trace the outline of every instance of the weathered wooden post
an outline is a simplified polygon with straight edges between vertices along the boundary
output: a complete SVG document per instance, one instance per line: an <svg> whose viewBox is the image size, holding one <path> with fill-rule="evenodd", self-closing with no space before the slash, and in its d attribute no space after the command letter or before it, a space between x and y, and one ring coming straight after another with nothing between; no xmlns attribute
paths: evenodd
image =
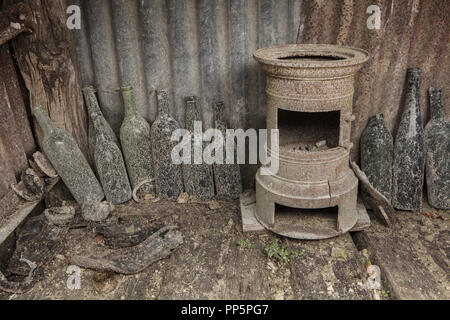
<svg viewBox="0 0 450 320"><path fill-rule="evenodd" d="M26 86L29 91L30 106L42 105L49 115L55 125L70 132L88 160L87 123L87 117L83 102L80 82L76 64L74 47L71 32L66 25L66 4L64 0L24 0L24 4L29 6L31 10L31 18L34 23L31 35L17 37L12 42L17 59L18 65ZM69 197L66 189L62 186L55 189L47 200L53 203ZM42 133L38 126L35 126L38 143L42 144ZM5 0L6 4L16 3L12 0Z"/></svg>

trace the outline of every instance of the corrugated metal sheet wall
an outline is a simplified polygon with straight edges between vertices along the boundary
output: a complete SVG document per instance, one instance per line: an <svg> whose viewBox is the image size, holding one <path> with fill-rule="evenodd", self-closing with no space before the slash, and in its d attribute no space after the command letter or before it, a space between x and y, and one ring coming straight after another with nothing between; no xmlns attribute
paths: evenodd
<svg viewBox="0 0 450 320"><path fill-rule="evenodd" d="M356 77L353 109L356 119L352 126L353 157L358 159L359 138L367 123L369 117L378 113L384 113L386 124L395 137L404 107L404 89L407 67L419 67L422 71L421 87L419 92L422 115L425 125L430 118L428 89L432 86L441 87L443 91L444 109L450 121L450 104L445 102L450 98L450 36L449 29L450 1L434 0L338 0L320 1L304 0L302 4L298 43L326 43L358 47L366 50L372 55ZM375 5L380 8L380 29L368 29L367 22L370 15L367 11L368 7Z"/></svg>
<svg viewBox="0 0 450 320"><path fill-rule="evenodd" d="M106 0L69 0L68 4L78 4L82 10L82 29L73 32L77 49L78 62L83 84L95 84L103 111L115 130L119 130L123 109L118 89L122 85L133 85L139 111L151 123L156 117L156 103L155 90L165 88L171 93L171 112L180 123L184 125L184 96L198 95L205 127L211 126L213 119L212 103L222 99L228 108L228 116L232 127L261 127L265 126L264 75L251 56L257 48L280 44L295 43L300 19L300 0Z"/></svg>

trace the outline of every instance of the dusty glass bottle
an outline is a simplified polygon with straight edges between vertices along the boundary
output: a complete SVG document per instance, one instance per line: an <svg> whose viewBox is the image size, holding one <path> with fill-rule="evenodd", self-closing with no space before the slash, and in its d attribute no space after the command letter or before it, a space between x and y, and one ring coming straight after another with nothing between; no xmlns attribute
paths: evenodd
<svg viewBox="0 0 450 320"><path fill-rule="evenodd" d="M217 197L221 199L238 199L242 191L242 185L239 164L235 163L233 164L213 164L214 176ZM226 138L226 132L227 128L225 116L224 102L219 102L214 105L215 123L215 128L221 131L224 138ZM235 149L233 150L233 156L236 161ZM225 141L223 150L227 150Z"/></svg>
<svg viewBox="0 0 450 320"><path fill-rule="evenodd" d="M422 199L425 163L424 158L424 133L420 107L419 102L419 92L421 72L419 68L412 68L407 70L407 85L406 92L405 107L396 136L394 147L393 184L392 204L396 209L414 211L420 210L422 206Z"/></svg>
<svg viewBox="0 0 450 320"><path fill-rule="evenodd" d="M200 116L197 107L197 98L193 96L185 98L186 108L185 121L186 125L185 126L191 135L191 155L189 164L183 164L183 176L185 189L188 194L197 196L201 200L211 199L214 195L214 183L213 179L212 166L202 162L202 158L196 159L194 155L202 155L203 149L203 133L201 129L200 132L196 132L195 122L200 122Z"/></svg>
<svg viewBox="0 0 450 320"><path fill-rule="evenodd" d="M372 185L389 200L391 200L392 186L393 143L393 138L385 124L383 114L378 114L369 118L368 124L362 134L361 139L361 169L364 171Z"/></svg>
<svg viewBox="0 0 450 320"><path fill-rule="evenodd" d="M83 204L86 201L101 201L105 197L101 186L95 175L75 141L69 133L54 126L47 114L40 106L32 108L32 113L37 120L43 132L42 148L47 157L54 167L63 181L79 204Z"/></svg>
<svg viewBox="0 0 450 320"><path fill-rule="evenodd" d="M159 197L166 199L176 199L184 191L183 182L182 168L181 164L175 164L171 157L172 149L179 143L170 139L174 130L180 129L178 122L169 115L168 93L163 90L157 92L158 106L158 115L151 128L151 134L153 145L152 149L154 169L156 181L156 189Z"/></svg>
<svg viewBox="0 0 450 320"><path fill-rule="evenodd" d="M442 102L442 88L430 88L429 92L430 96L431 118L425 128L425 142L426 174L427 192L429 204L435 208L445 210L450 208L450 123L445 120L444 112Z"/></svg>
<svg viewBox="0 0 450 320"><path fill-rule="evenodd" d="M107 135L104 125L104 119L102 115L98 113L92 115L93 124L95 129L96 135L95 153L94 154L97 171L105 193L106 199L113 204L118 204L123 203L131 199L132 193L127 173L121 151L111 137Z"/></svg>
<svg viewBox="0 0 450 320"><path fill-rule="evenodd" d="M139 194L153 194L154 190L152 156L152 150L150 132L150 126L144 118L138 114L133 94L133 88L129 86L121 88L125 109L125 114L123 122L120 129L120 138L123 152L131 183L133 190L140 185Z"/></svg>
<svg viewBox="0 0 450 320"><path fill-rule="evenodd" d="M91 116L91 114L95 114L99 113L103 115L99 106L98 101L95 94L95 89L91 86L87 86L82 89L84 96L87 109L89 117L88 138L88 144L90 156L93 163L95 163L94 155L95 149L96 138L96 134ZM115 143L120 147L119 142L114 132L109 124L104 117L102 117L103 127L105 130L105 134L112 138Z"/></svg>

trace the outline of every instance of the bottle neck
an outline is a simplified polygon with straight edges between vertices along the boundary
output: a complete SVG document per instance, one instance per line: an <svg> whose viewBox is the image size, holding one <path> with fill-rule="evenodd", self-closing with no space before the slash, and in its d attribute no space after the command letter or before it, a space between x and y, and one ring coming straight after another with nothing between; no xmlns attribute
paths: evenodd
<svg viewBox="0 0 450 320"><path fill-rule="evenodd" d="M214 116L216 121L225 121L225 119L224 112L225 112L224 108L224 104L223 102L219 102L215 104L214 109Z"/></svg>
<svg viewBox="0 0 450 320"><path fill-rule="evenodd" d="M439 119L443 119L444 117L442 101L442 89L440 88L431 88L430 91L430 100L431 118L432 120Z"/></svg>
<svg viewBox="0 0 450 320"><path fill-rule="evenodd" d="M199 118L196 105L196 101L194 100L187 100L186 103L186 113L185 117L186 129L191 132L195 131L194 130L194 122L199 120Z"/></svg>
<svg viewBox="0 0 450 320"><path fill-rule="evenodd" d="M92 117L92 114L101 113L100 107L99 107L97 99L95 95L95 91L93 87L89 86L90 87L83 88L83 93L85 97L86 103L87 108L89 116Z"/></svg>
<svg viewBox="0 0 450 320"><path fill-rule="evenodd" d="M105 137L105 131L103 122L101 120L102 115L100 114L92 114L92 121L97 138L98 139L104 137Z"/></svg>
<svg viewBox="0 0 450 320"><path fill-rule="evenodd" d="M416 95L418 92L420 84L421 74L421 70L418 68L409 68L407 72L407 79L408 93Z"/></svg>
<svg viewBox="0 0 450 320"><path fill-rule="evenodd" d="M123 87L121 91L122 91L122 95L124 103L125 113L125 117L132 117L137 115L137 110L135 102L133 93L133 89L130 87Z"/></svg>
<svg viewBox="0 0 450 320"><path fill-rule="evenodd" d="M167 91L162 90L157 93L158 105L158 115L162 115L164 114L168 115L169 113L169 108L168 95Z"/></svg>
<svg viewBox="0 0 450 320"><path fill-rule="evenodd" d="M48 135L54 131L55 127L52 122L47 113L43 110L41 106L37 106L37 107L32 108L32 113L33 115L36 119L38 123L44 134L44 135Z"/></svg>
<svg viewBox="0 0 450 320"><path fill-rule="evenodd" d="M92 123L94 127L96 133L99 134L103 132L103 124L100 117L101 117L100 114L96 113L92 113L91 115Z"/></svg>
<svg viewBox="0 0 450 320"><path fill-rule="evenodd" d="M370 117L369 120L369 125L374 125L379 124L384 122L384 115L381 113Z"/></svg>

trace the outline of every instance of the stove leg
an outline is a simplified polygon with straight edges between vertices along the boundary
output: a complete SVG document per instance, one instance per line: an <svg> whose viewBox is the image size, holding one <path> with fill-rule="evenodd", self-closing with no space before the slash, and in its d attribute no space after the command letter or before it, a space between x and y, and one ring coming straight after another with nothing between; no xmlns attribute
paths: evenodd
<svg viewBox="0 0 450 320"><path fill-rule="evenodd" d="M355 224L358 218L357 210L356 206L357 200L357 187L353 190L341 198L338 207L337 230L339 232L343 232L344 230L348 230L352 228Z"/></svg>
<svg viewBox="0 0 450 320"><path fill-rule="evenodd" d="M257 183L256 186L256 209L261 220L270 224L270 225L274 225L275 221L275 203L271 199L270 195Z"/></svg>

